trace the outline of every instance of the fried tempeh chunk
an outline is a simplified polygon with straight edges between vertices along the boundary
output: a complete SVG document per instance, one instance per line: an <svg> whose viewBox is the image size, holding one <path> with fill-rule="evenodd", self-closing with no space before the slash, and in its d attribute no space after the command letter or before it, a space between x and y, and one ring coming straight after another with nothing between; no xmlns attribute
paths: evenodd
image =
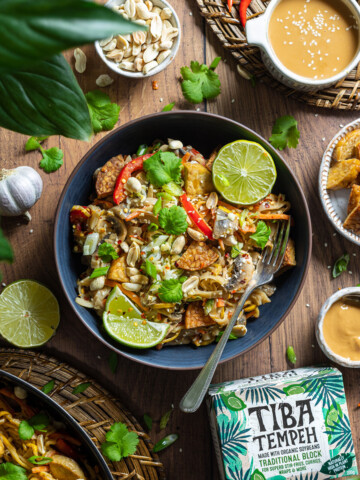
<svg viewBox="0 0 360 480"><path fill-rule="evenodd" d="M214 325L216 323L209 315L205 315L204 310L202 306L202 302L200 301L198 302L194 302L190 303L186 310L185 319L185 329L195 328L202 327L206 327L210 325Z"/></svg>
<svg viewBox="0 0 360 480"><path fill-rule="evenodd" d="M204 166L197 163L184 163L183 173L185 185L184 185L186 193L189 195L198 195L203 194L210 193L215 190L212 180L212 175L210 171Z"/></svg>
<svg viewBox="0 0 360 480"><path fill-rule="evenodd" d="M348 216L352 211L360 202L360 185L353 185L351 190L347 211Z"/></svg>
<svg viewBox="0 0 360 480"><path fill-rule="evenodd" d="M108 272L107 277L109 280L112 280L120 282L129 282L130 280L127 274L126 273L126 266L127 268L126 259L126 255L122 255L122 256L112 261L110 268Z"/></svg>
<svg viewBox="0 0 360 480"><path fill-rule="evenodd" d="M344 188L349 188L353 185L357 178L360 172L360 160L352 158L354 159L345 160L337 162L330 168L328 176L327 189L338 190Z"/></svg>
<svg viewBox="0 0 360 480"><path fill-rule="evenodd" d="M356 146L360 141L360 129L357 129L350 132L342 139L338 143L335 148L333 156L336 161L341 161L346 160L352 158L356 155Z"/></svg>
<svg viewBox="0 0 360 480"><path fill-rule="evenodd" d="M360 235L360 204L359 202L347 217L343 225L346 229L352 230L355 234Z"/></svg>
<svg viewBox="0 0 360 480"><path fill-rule="evenodd" d="M124 166L124 160L122 155L119 155L110 159L100 170L97 175L95 186L96 193L98 198L104 198L112 194L114 190L117 178L119 174Z"/></svg>
<svg viewBox="0 0 360 480"><path fill-rule="evenodd" d="M219 258L219 254L217 250L211 247L203 242L199 242L193 241L181 257L177 263L178 268L186 270L195 271L203 269L208 267L214 263Z"/></svg>

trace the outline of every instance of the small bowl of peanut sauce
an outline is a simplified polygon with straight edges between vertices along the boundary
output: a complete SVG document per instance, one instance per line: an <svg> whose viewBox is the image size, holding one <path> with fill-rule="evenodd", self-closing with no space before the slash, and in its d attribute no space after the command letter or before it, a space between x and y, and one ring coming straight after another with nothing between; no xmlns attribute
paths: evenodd
<svg viewBox="0 0 360 480"><path fill-rule="evenodd" d="M316 335L318 343L324 354L331 360L345 367L360 368L360 287L349 287L338 291L327 299L320 311L316 331Z"/></svg>
<svg viewBox="0 0 360 480"><path fill-rule="evenodd" d="M312 91L327 88L337 83L356 67L360 60L360 8L356 0L272 0L264 14L248 21L246 25L247 42L260 48L264 63L273 76L286 85L297 90Z"/></svg>

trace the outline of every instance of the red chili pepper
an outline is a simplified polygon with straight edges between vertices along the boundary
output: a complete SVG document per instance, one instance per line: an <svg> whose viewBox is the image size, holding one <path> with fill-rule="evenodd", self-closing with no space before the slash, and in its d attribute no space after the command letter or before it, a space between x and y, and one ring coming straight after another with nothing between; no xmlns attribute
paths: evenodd
<svg viewBox="0 0 360 480"><path fill-rule="evenodd" d="M82 206L78 205L74 205L71 209L70 214L70 221L72 224L81 223L85 221L91 216L91 212L89 208L87 207Z"/></svg>
<svg viewBox="0 0 360 480"><path fill-rule="evenodd" d="M65 441L63 439L59 438L56 442L56 449L58 450L65 455L71 458L76 458L78 457L78 453Z"/></svg>
<svg viewBox="0 0 360 480"><path fill-rule="evenodd" d="M130 177L133 172L138 171L143 169L143 161L150 157L155 153L150 154L146 154L141 156L134 159L126 165L123 168L117 178L114 192L113 197L114 202L118 205L124 200L126 196L125 189L125 185L127 181Z"/></svg>
<svg viewBox="0 0 360 480"><path fill-rule="evenodd" d="M228 8L230 14L232 9L233 4L233 0L227 0Z"/></svg>
<svg viewBox="0 0 360 480"><path fill-rule="evenodd" d="M251 0L240 0L239 11L240 19L243 26L244 27L245 27L247 18L247 9L249 6L251 2Z"/></svg>
<svg viewBox="0 0 360 480"><path fill-rule="evenodd" d="M206 223L197 211L195 207L188 199L186 194L183 194L180 198L180 200L189 217L194 223L202 232L203 234L211 240L213 240L212 231L211 227Z"/></svg>

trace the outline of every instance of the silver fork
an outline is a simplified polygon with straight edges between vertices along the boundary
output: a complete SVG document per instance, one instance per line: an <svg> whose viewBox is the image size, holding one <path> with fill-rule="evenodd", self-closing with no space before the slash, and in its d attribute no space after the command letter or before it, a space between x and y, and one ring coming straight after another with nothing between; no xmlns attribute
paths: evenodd
<svg viewBox="0 0 360 480"><path fill-rule="evenodd" d="M200 406L206 393L224 349L230 334L241 312L247 299L254 289L271 281L278 270L280 269L284 256L289 237L291 219L283 222L278 226L275 237L273 248L265 247L258 263L257 268L253 277L247 286L233 314L227 327L222 335L220 340L204 367L192 385L179 403L180 409L184 412L191 413L196 411Z"/></svg>

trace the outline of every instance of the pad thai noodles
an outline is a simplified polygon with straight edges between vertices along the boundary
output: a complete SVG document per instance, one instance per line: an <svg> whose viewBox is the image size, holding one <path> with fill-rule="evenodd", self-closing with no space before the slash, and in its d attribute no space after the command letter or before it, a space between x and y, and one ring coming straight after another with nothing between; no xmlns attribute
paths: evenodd
<svg viewBox="0 0 360 480"><path fill-rule="evenodd" d="M191 146L184 147L180 141L169 139L167 143L155 142L151 147L141 146L136 154L113 157L94 173L94 192L87 206L74 205L70 212L74 241L74 252L82 254L82 262L87 268L79 277L76 302L83 307L94 309L99 316L103 315L108 297L115 285L140 309L144 320L170 324L166 337L157 348L166 343L170 345L189 344L203 346L215 341L227 325L238 301L254 273L263 248L273 242L279 222L289 218L290 204L283 194L271 193L258 203L243 208L223 201L215 189L212 179L212 165L217 153L215 152L207 159ZM248 299L230 338L243 337L247 331L247 320L259 317L259 307L268 302L275 289L275 285L266 285L255 290ZM285 255L282 271L296 264L294 243L290 238Z"/></svg>
<svg viewBox="0 0 360 480"><path fill-rule="evenodd" d="M27 392L20 387L11 388L3 385L0 389L0 468L4 477L34 480L101 480L96 468L90 466L82 449L82 443L68 432L63 424L54 420L45 412L27 403L26 398Z"/></svg>

